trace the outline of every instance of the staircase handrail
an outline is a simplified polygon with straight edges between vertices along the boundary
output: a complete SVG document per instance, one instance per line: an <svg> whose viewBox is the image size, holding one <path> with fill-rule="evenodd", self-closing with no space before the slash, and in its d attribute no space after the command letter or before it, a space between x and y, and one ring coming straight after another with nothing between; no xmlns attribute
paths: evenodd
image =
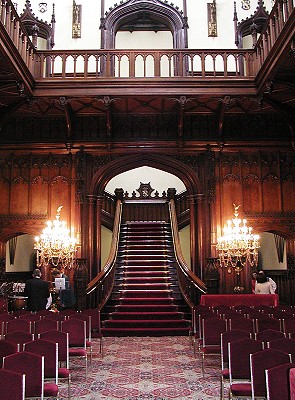
<svg viewBox="0 0 295 400"><path fill-rule="evenodd" d="M97 308L100 310L106 303L112 292L114 284L115 267L115 263L117 256L118 247L120 231L122 211L122 200L118 199L116 203L116 207L115 214L112 237L110 253L103 269L95 278L90 281L86 289L86 294L90 295L95 289L97 292Z"/></svg>
<svg viewBox="0 0 295 400"><path fill-rule="evenodd" d="M177 272L179 283L180 288L183 295L188 305L192 308L196 305L201 294L207 294L207 289L203 281L196 276L188 267L186 262L184 259L181 248L179 237L178 225L177 220L175 203L174 199L170 199L169 204L169 208L171 225L173 242L174 249L177 262Z"/></svg>

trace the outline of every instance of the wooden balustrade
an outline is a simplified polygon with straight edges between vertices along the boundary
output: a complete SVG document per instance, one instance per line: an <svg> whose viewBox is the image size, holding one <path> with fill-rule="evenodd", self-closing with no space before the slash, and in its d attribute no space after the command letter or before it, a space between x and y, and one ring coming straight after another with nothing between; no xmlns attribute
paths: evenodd
<svg viewBox="0 0 295 400"><path fill-rule="evenodd" d="M104 306L111 294L113 287L114 283L115 269L115 263L117 255L119 239L120 228L122 211L122 200L117 200L116 204L116 208L112 238L111 248L109 256L103 270L93 279L90 282L87 287L86 292L90 297L89 303L94 307L100 309Z"/></svg>
<svg viewBox="0 0 295 400"><path fill-rule="evenodd" d="M294 10L294 0L277 0L271 12L265 28L257 42L255 49L248 50L238 49L216 50L198 50L184 49L162 50L57 50L40 51L35 49L15 10L11 0L1 0L0 17L0 22L9 35L33 76L36 80L51 79L81 79L90 78L94 79L131 78L158 78L195 78L254 78L260 69Z"/></svg>
<svg viewBox="0 0 295 400"><path fill-rule="evenodd" d="M234 49L230 50L175 50L140 50L136 51L128 50L68 50L61 51L53 50L36 52L36 60L35 77L39 80L51 78L51 79L108 78L172 78L203 78L207 77L222 78L242 77L247 78L255 76L253 50Z"/></svg>
<svg viewBox="0 0 295 400"><path fill-rule="evenodd" d="M178 225L177 220L175 203L172 198L169 203L170 215L173 240L174 247L177 263L177 272L179 285L182 293L187 303L192 308L197 304L199 304L201 295L206 293L207 289L205 285L188 267L184 259L182 254L178 231Z"/></svg>
<svg viewBox="0 0 295 400"><path fill-rule="evenodd" d="M26 32L26 30L23 26L17 13L11 0L1 0L0 15L0 22L14 44L20 55L23 60L31 73L34 75L35 61L35 49L29 37Z"/></svg>
<svg viewBox="0 0 295 400"><path fill-rule="evenodd" d="M270 52L282 31L289 19L293 11L294 13L294 0L277 0L274 5L268 19L268 21L264 29L261 33L254 50L256 54L256 64L254 69L258 72L261 67L265 61Z"/></svg>

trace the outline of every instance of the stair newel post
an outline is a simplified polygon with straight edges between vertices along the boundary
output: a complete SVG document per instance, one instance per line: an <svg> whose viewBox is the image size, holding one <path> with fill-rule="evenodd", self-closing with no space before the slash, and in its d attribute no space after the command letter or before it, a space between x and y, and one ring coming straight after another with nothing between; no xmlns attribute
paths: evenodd
<svg viewBox="0 0 295 400"><path fill-rule="evenodd" d="M96 219L94 218L97 199L97 196L93 195L87 195L88 205L88 211L89 209L88 216L88 256L89 268L90 282L97 274L97 270L95 261L95 257L96 247L94 244L94 233L95 231L94 226L94 222L96 222Z"/></svg>
<svg viewBox="0 0 295 400"><path fill-rule="evenodd" d="M75 260L74 281L74 291L76 299L76 307L78 311L80 311L87 308L86 287L87 289L88 279L88 273L86 263L86 259L82 258L78 258ZM93 304L91 304L91 306L96 306Z"/></svg>
<svg viewBox="0 0 295 400"><path fill-rule="evenodd" d="M96 219L96 251L97 263L96 261L97 269L97 273L99 273L100 272L102 268L101 263L101 213L103 201L103 196L98 196L97 199Z"/></svg>

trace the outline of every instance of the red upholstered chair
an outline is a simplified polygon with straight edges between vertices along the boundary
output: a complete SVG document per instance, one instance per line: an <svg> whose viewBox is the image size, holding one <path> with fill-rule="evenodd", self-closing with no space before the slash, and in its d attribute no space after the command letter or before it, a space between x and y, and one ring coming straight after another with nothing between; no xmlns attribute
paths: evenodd
<svg viewBox="0 0 295 400"><path fill-rule="evenodd" d="M1 338L3 338L5 333L6 333L6 322L9 321L13 320L16 318L10 314L6 313L1 313L0 316L0 330Z"/></svg>
<svg viewBox="0 0 295 400"><path fill-rule="evenodd" d="M192 322L193 320L192 332L191 337L193 346L194 354L196 354L196 349L198 346L198 351L200 355L200 347L202 335L202 320L212 317L216 317L212 310L211 310L207 307L201 306L201 308L198 307L198 306L194 308Z"/></svg>
<svg viewBox="0 0 295 400"><path fill-rule="evenodd" d="M15 318L19 318L21 315L30 314L31 314L31 311L24 309L19 309L15 311L14 310L12 314Z"/></svg>
<svg viewBox="0 0 295 400"><path fill-rule="evenodd" d="M18 319L23 319L33 322L37 321L41 319L41 316L35 313L29 312L31 313L26 313L19 316Z"/></svg>
<svg viewBox="0 0 295 400"><path fill-rule="evenodd" d="M32 341L25 344L23 349L25 351L44 356L44 376L45 380L48 379L55 382L55 384L58 384L58 344L53 341L49 341L44 339L37 339Z"/></svg>
<svg viewBox="0 0 295 400"><path fill-rule="evenodd" d="M68 333L57 330L50 330L52 331L47 331L40 334L39 336L41 339L50 340L55 342L58 343L58 356L59 366L65 366L68 370L69 368L69 342Z"/></svg>
<svg viewBox="0 0 295 400"><path fill-rule="evenodd" d="M259 306L254 306L253 308L261 312L266 315L272 315L273 307L272 307L268 305L257 305Z"/></svg>
<svg viewBox="0 0 295 400"><path fill-rule="evenodd" d="M249 319L241 316L238 318L230 318L228 321L228 328L229 330L240 329L248 332L252 335L254 334L255 330L255 322L253 319Z"/></svg>
<svg viewBox="0 0 295 400"><path fill-rule="evenodd" d="M63 380L68 382L68 397L71 397L70 387L71 383L71 376L69 368L69 342L68 333L57 330L53 330L51 331L47 331L40 334L40 338L47 340L52 341L58 344L58 377L59 381Z"/></svg>
<svg viewBox="0 0 295 400"><path fill-rule="evenodd" d="M266 376L266 384L267 400L277 400L290 399L290 384L289 373L291 368L295 368L295 363L287 363L285 364L281 364L272 368L265 370Z"/></svg>
<svg viewBox="0 0 295 400"><path fill-rule="evenodd" d="M285 337L285 335L283 332L276 330L268 329L266 330L257 332L256 334L255 332L255 339L262 341L264 344L265 349L267 346L267 342L269 342L272 340L280 339Z"/></svg>
<svg viewBox="0 0 295 400"><path fill-rule="evenodd" d="M289 354L277 350L271 349L264 349L264 350L251 354L250 355L251 384L252 394L252 399L262 397L266 398L266 381L265 372L266 370L281 364L290 363L290 358Z"/></svg>
<svg viewBox="0 0 295 400"><path fill-rule="evenodd" d="M277 319L269 317L263 315L262 317L258 318L257 319L256 325L257 327L257 332L265 331L266 330L270 329L280 331L281 329L281 323L279 319Z"/></svg>
<svg viewBox="0 0 295 400"><path fill-rule="evenodd" d="M59 322L52 319L44 318L40 320L35 322L35 332L34 332L36 336L43 332L49 331L52 330L58 330L59 328Z"/></svg>
<svg viewBox="0 0 295 400"><path fill-rule="evenodd" d="M2 368L3 364L3 357L7 356L8 355L13 354L19 351L19 346L17 343L11 342L7 340L0 340L0 368Z"/></svg>
<svg viewBox="0 0 295 400"><path fill-rule="evenodd" d="M295 362L295 339L287 338L282 338L280 339L272 340L269 342L268 343L268 348L274 349L285 352L291 355L291 361L294 362Z"/></svg>
<svg viewBox="0 0 295 400"><path fill-rule="evenodd" d="M229 379L228 356L228 344L231 342L245 338L250 338L250 333L246 331L240 330L236 329L238 330L233 330L227 331L221 334L221 379L220 398L223 399L224 397L224 382Z"/></svg>
<svg viewBox="0 0 295 400"><path fill-rule="evenodd" d="M242 305L237 305L233 307L234 310L239 313L243 316L244 316L249 313L247 312L252 309L251 308L251 307L241 304Z"/></svg>
<svg viewBox="0 0 295 400"><path fill-rule="evenodd" d="M86 347L90 354L90 365L92 365L92 358L93 348L91 338L91 316L89 315L84 314L80 313L76 313L76 314L69 315L69 319L73 319L73 318L78 320L85 321L86 323Z"/></svg>
<svg viewBox="0 0 295 400"><path fill-rule="evenodd" d="M32 325L30 321L18 318L6 322L6 333L14 332L17 331L21 331L29 333L32 333Z"/></svg>
<svg viewBox="0 0 295 400"><path fill-rule="evenodd" d="M44 383L44 357L39 355L24 351L17 353L4 357L3 368L24 374L25 374L25 397L34 397L43 399L43 397L58 397L58 386L54 383Z"/></svg>
<svg viewBox="0 0 295 400"><path fill-rule="evenodd" d="M289 375L290 383L290 400L295 400L295 368L292 368L290 371Z"/></svg>
<svg viewBox="0 0 295 400"><path fill-rule="evenodd" d="M25 400L25 375L14 371L4 369L0 369L0 393L5 393L5 400ZM13 382L13 385L8 383Z"/></svg>
<svg viewBox="0 0 295 400"><path fill-rule="evenodd" d="M36 312L36 315L38 315L42 318L46 317L55 313L53 312L48 309L42 309L44 310L40 310Z"/></svg>
<svg viewBox="0 0 295 400"><path fill-rule="evenodd" d="M295 317L291 318L284 318L282 321L283 330L286 334L287 335L293 335L295 332Z"/></svg>
<svg viewBox="0 0 295 400"><path fill-rule="evenodd" d="M252 392L250 378L251 377L250 370L250 354L254 353L263 349L263 343L253 339L246 338L235 341L228 343L229 370L230 384L229 397L230 399L234 398L245 397L251 397Z"/></svg>
<svg viewBox="0 0 295 400"><path fill-rule="evenodd" d="M69 309L65 309L63 310L62 310L58 313L61 315L62 315L66 318L72 315L78 314L78 311L77 310Z"/></svg>
<svg viewBox="0 0 295 400"><path fill-rule="evenodd" d="M96 309L87 309L81 311L81 314L85 314L91 316L91 337L94 338L99 338L100 340L100 352L102 356L103 354L103 335L101 329L101 321L100 310Z"/></svg>
<svg viewBox="0 0 295 400"><path fill-rule="evenodd" d="M226 320L215 317L211 317L213 318L203 319L202 326L202 340L200 344L200 352L202 359L202 371L204 377L205 367L205 355L215 355L219 357L221 356L221 334L225 332L227 328Z"/></svg>
<svg viewBox="0 0 295 400"><path fill-rule="evenodd" d="M87 363L88 361L86 343L86 321L83 321L73 318L61 322L61 331L68 333L69 337L69 359L79 358L85 360L85 373L87 379Z"/></svg>
<svg viewBox="0 0 295 400"><path fill-rule="evenodd" d="M23 346L23 344L32 340L34 340L34 334L26 332L18 331L14 331L16 332L11 332L7 333L4 335L4 339L9 341L12 342L19 344L20 348L20 352L22 350Z"/></svg>

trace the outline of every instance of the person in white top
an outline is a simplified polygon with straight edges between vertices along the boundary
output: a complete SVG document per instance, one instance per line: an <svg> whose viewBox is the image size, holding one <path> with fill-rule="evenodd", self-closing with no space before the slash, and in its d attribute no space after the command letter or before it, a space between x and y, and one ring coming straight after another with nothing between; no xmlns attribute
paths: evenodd
<svg viewBox="0 0 295 400"><path fill-rule="evenodd" d="M270 281L267 278L264 273L258 273L257 275L255 289L255 294L275 294L275 292L272 286Z"/></svg>

